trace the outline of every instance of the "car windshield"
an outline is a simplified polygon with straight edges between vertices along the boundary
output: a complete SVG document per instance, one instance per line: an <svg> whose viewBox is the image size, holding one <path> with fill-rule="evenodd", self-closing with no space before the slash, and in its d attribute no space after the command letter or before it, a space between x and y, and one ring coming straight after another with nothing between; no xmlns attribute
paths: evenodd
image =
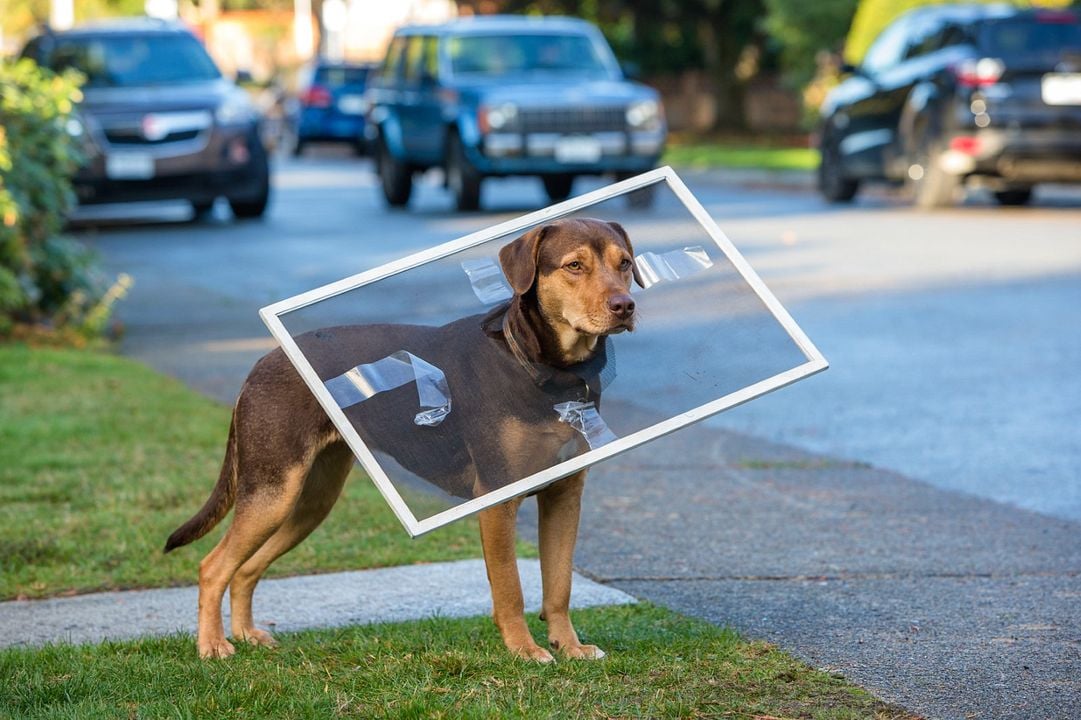
<svg viewBox="0 0 1081 720"><path fill-rule="evenodd" d="M86 87L128 87L169 85L202 82L219 78L220 73L200 43L189 34L160 34L148 35L115 35L59 38L47 58L46 64L57 72L71 67L86 75Z"/></svg>
<svg viewBox="0 0 1081 720"><path fill-rule="evenodd" d="M369 68L324 66L319 68L315 74L314 81L319 84L334 87L350 85L365 85L369 72Z"/></svg>
<svg viewBox="0 0 1081 720"><path fill-rule="evenodd" d="M610 72L595 43L587 36L579 34L547 34L534 33L517 35L469 35L453 37L448 43L452 73L466 75L496 75L530 73L571 73L593 77L608 77Z"/></svg>
<svg viewBox="0 0 1081 720"><path fill-rule="evenodd" d="M1024 20L1011 19L988 23L984 30L982 38L984 51L1008 62L1012 60L1047 60L1055 63L1063 52L1081 53L1081 24L1067 16L1056 15L1044 21L1038 17Z"/></svg>

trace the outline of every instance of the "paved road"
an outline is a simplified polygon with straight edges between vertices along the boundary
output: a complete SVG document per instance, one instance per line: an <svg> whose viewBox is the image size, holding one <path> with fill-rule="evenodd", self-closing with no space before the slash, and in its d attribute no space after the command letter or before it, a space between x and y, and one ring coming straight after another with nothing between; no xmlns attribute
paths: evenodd
<svg viewBox="0 0 1081 720"><path fill-rule="evenodd" d="M1003 211L980 203L924 216L881 194L848 209L828 208L808 194L742 190L692 176L690 186L833 363L831 371L596 469L577 562L585 572L631 592L778 642L818 665L834 667L885 697L937 717L1069 717L1081 703L1081 625L1076 607L1081 593L1081 445L1078 426L1080 335L1081 201L1075 193L1051 192L1033 209ZM485 213L456 216L436 183L422 185L409 213L385 211L365 165L326 156L279 167L277 200L268 221L88 227L79 233L102 251L110 267L134 274L137 286L119 314L129 329L122 349L228 402L254 359L271 346L254 310L261 306L542 205L540 186L518 180L490 185Z"/></svg>

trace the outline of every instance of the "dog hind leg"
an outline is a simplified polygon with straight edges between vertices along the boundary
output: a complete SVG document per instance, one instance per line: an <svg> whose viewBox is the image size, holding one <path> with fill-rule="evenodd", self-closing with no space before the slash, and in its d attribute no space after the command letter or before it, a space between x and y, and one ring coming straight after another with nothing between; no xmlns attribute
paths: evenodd
<svg viewBox="0 0 1081 720"><path fill-rule="evenodd" d="M306 538L326 518L339 496L353 463L353 455L344 443L338 442L330 445L317 456L304 481L300 495L288 516L276 531L234 574L230 587L231 626L233 638L258 645L276 645L270 632L256 628L252 614L252 596L257 583L271 564Z"/></svg>
<svg viewBox="0 0 1081 720"><path fill-rule="evenodd" d="M279 528L293 509L307 473L307 467L293 467L282 474L280 484L273 485L272 489L241 497L236 504L233 522L219 543L200 563L199 576L199 611L197 640L199 656L204 659L228 657L235 652L234 646L225 639L221 611L223 596L235 573Z"/></svg>

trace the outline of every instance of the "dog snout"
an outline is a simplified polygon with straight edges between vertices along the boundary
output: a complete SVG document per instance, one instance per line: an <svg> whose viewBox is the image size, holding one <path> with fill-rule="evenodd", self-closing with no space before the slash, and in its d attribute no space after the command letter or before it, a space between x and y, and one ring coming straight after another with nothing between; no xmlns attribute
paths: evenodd
<svg viewBox="0 0 1081 720"><path fill-rule="evenodd" d="M630 318L633 314L635 310L635 302L629 295L625 294L612 295L608 300L608 307L612 314L622 320Z"/></svg>

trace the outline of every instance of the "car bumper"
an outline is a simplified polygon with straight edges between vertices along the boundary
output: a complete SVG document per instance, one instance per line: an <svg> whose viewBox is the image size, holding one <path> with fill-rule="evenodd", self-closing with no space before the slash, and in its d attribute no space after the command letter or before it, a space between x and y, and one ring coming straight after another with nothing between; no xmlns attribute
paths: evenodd
<svg viewBox="0 0 1081 720"><path fill-rule="evenodd" d="M340 113L315 109L306 109L301 114L297 131L298 138L302 140L317 140L363 141L365 136L365 118L361 115L344 115Z"/></svg>
<svg viewBox="0 0 1081 720"><path fill-rule="evenodd" d="M942 158L943 167L954 174L988 176L1016 184L1044 182L1081 182L1081 132L1058 129L988 129L955 137Z"/></svg>
<svg viewBox="0 0 1081 720"><path fill-rule="evenodd" d="M80 204L155 200L186 200L204 203L222 195L239 198L257 194L265 181L265 155L256 127L228 129L219 128L197 143L174 147L97 147L90 155L90 161L73 177L73 185Z"/></svg>
<svg viewBox="0 0 1081 720"><path fill-rule="evenodd" d="M488 175L599 174L614 172L637 172L653 169L664 149L665 132L649 133L607 132L602 133L568 135L556 133L492 133L483 137L479 147L472 148L470 159L479 172Z"/></svg>

